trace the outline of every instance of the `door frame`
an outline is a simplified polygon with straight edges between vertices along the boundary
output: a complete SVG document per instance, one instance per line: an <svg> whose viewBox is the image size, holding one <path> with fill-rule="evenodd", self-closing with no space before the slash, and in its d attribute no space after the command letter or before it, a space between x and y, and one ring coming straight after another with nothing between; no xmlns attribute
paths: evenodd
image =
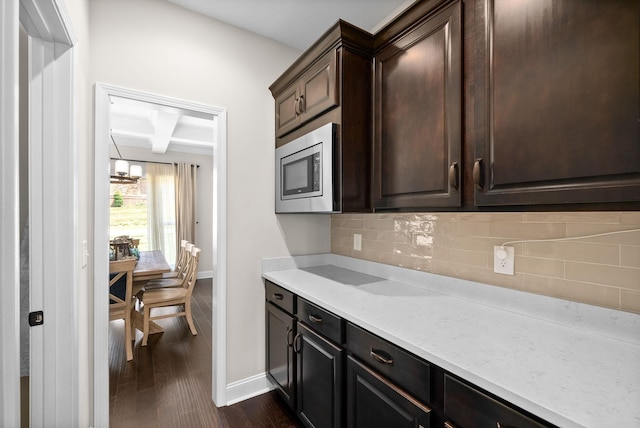
<svg viewBox="0 0 640 428"><path fill-rule="evenodd" d="M20 426L19 302L20 289L19 260L19 99L19 28L21 22L28 35L29 64L28 69L29 91L29 149L30 311L40 310L44 312L44 324L30 329L30 422L34 427L49 424L60 426L77 426L79 419L79 384L77 364L79 358L77 305L78 265L75 255L77 246L77 168L75 51L73 47L76 41L63 0L5 0L0 8L0 83L3 96L0 102L2 184L0 188L0 207L2 242L0 264L2 279L1 314L2 318L0 362L0 410L2 426ZM54 251L61 242L70 242L71 254Z"/></svg>
<svg viewBox="0 0 640 428"><path fill-rule="evenodd" d="M93 326L94 336L94 426L108 426L109 418L108 324L108 308L107 302L108 288L109 199L110 136L110 97L115 96L197 111L214 115L217 121L216 132L213 147L213 252L212 356L212 399L217 406L226 406L226 248L226 205L227 185L226 181L227 155L227 114L226 109L97 82L95 86L95 127L94 168L95 172L94 191L94 282L95 286Z"/></svg>
<svg viewBox="0 0 640 428"><path fill-rule="evenodd" d="M3 1L0 7L0 94L0 185L0 238L5 245L0 246L0 344L0 368L0 426L20 426L20 366L19 351L20 347L19 326L19 250L20 246L19 233L19 140L18 117L19 93L18 89L19 71L19 1Z"/></svg>

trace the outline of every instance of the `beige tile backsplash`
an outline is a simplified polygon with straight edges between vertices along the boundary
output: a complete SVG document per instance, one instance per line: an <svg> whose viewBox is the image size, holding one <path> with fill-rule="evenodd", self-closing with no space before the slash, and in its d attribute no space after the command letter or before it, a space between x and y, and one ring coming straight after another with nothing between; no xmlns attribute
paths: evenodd
<svg viewBox="0 0 640 428"><path fill-rule="evenodd" d="M575 301L627 311L640 313L640 230L599 236L590 236L640 228L640 212L555 212L551 213L409 213L387 214L337 214L332 216L331 237L332 253L510 288ZM515 254L515 276L510 276L493 273L493 246L520 240L533 240L537 242L514 242ZM362 234L362 251L353 251L353 237L355 233ZM579 239L556 241L551 240L569 237L584 237Z"/></svg>

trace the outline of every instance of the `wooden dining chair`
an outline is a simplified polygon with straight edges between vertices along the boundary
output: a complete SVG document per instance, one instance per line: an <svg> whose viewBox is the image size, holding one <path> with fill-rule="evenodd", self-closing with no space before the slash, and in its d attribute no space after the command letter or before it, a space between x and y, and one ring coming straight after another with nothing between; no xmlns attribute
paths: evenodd
<svg viewBox="0 0 640 428"><path fill-rule="evenodd" d="M184 316L193 335L197 335L191 312L191 298L196 282L199 261L199 257L201 250L195 246L191 250L191 261L187 270L186 279L182 287L170 288L161 288L145 290L138 298L143 314L143 335L142 346L146 346L149 334L150 321L161 319ZM156 316L152 316L151 311L154 309L182 305L185 307L178 312L170 313L164 313Z"/></svg>
<svg viewBox="0 0 640 428"><path fill-rule="evenodd" d="M147 281L144 285L142 291L161 288L176 288L183 287L187 278L187 275L189 271L190 264L193 262L194 258L192 254L192 249L196 247L192 244L187 242L185 245L185 256L181 270L181 272L176 276L172 278L160 278Z"/></svg>
<svg viewBox="0 0 640 428"><path fill-rule="evenodd" d="M174 270L170 272L163 273L162 277L163 279L181 277L185 270L188 261L190 256L190 252L187 248L187 244L192 245L186 240L181 240L181 246L179 254Z"/></svg>
<svg viewBox="0 0 640 428"><path fill-rule="evenodd" d="M133 272L137 262L134 258L125 260L111 261L109 264L109 270L111 278L109 282L109 298L110 302L109 307L109 321L120 319L124 320L125 336L125 345L127 361L131 361L133 357L132 345L133 335L132 313L133 307L132 285L133 281ZM124 295L114 289L121 283L121 278L125 278L126 285Z"/></svg>

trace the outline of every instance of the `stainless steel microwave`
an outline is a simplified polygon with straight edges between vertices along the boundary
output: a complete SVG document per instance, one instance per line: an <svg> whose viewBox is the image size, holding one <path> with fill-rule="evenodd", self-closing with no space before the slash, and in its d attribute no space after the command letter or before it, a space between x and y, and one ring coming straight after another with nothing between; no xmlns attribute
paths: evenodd
<svg viewBox="0 0 640 428"><path fill-rule="evenodd" d="M276 175L275 180L275 213L331 213L340 211L339 198L334 188L334 152L336 140L336 124L329 123L314 130L276 149L275 164Z"/></svg>

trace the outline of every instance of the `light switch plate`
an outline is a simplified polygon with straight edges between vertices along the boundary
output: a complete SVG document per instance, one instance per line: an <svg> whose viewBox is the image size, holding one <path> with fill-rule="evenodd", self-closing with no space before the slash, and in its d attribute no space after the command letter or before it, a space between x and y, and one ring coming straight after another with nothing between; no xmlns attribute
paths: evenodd
<svg viewBox="0 0 640 428"><path fill-rule="evenodd" d="M514 247L506 246L505 247L499 246L494 246L494 272L507 275L514 275Z"/></svg>
<svg viewBox="0 0 640 428"><path fill-rule="evenodd" d="M89 253L88 250L88 245L87 240L83 240L82 243L82 266L83 268L87 266Z"/></svg>

